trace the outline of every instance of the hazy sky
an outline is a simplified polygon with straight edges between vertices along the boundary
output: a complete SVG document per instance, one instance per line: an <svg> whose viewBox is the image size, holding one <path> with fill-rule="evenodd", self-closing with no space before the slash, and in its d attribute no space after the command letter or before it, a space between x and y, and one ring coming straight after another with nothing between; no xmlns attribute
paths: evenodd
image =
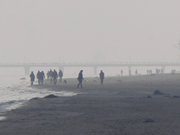
<svg viewBox="0 0 180 135"><path fill-rule="evenodd" d="M180 60L180 51L175 47L178 43L180 39L180 0L0 0L0 63L5 62L55 62L59 61L64 62L95 62L104 61L102 62L119 61L175 61Z"/></svg>

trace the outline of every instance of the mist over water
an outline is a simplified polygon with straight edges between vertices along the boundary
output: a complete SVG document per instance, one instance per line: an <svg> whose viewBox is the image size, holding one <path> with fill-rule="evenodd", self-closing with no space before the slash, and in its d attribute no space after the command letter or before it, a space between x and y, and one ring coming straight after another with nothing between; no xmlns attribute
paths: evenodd
<svg viewBox="0 0 180 135"><path fill-rule="evenodd" d="M146 1L142 0L93 0L89 1L79 0L74 1L60 0L62 1L54 0L0 0L0 63L5 62L11 63L12 62L88 62L118 62L125 61L129 62L134 61L143 61L147 62L160 61L179 61L179 50L176 48L180 39L180 31L179 27L180 21L179 9L180 1L178 0L165 1L163 0L150 0Z"/></svg>
<svg viewBox="0 0 180 135"><path fill-rule="evenodd" d="M159 0L151 0L147 1L143 0L91 0L87 1L81 0L51 0L0 0L0 64L5 63L9 64L14 63L51 63L55 62L60 63L109 63L132 62L180 62L180 51L177 47L180 39L180 31L179 27L180 21L180 0L174 0L169 1ZM69 93L64 91L58 92L50 91L46 89L41 90L30 87L30 81L29 76L24 76L24 68L4 68L0 67L0 113L17 107L27 100L36 97L43 97L50 94L55 94L61 96L72 96L78 93ZM116 76L121 77L121 70L123 70L123 76L129 76L129 71L128 67L98 67L96 75L93 67L69 67L64 69L64 78L76 78L80 70L84 70L84 77L98 77L101 69L105 72L105 77L112 76ZM134 76L137 69L139 75L145 75L149 69L154 73L157 68L160 69L163 67L132 67L131 72ZM38 70L46 72L50 69L60 70L56 67L35 67L29 69L36 74ZM180 71L179 67L166 67L165 73L169 73L174 69Z"/></svg>

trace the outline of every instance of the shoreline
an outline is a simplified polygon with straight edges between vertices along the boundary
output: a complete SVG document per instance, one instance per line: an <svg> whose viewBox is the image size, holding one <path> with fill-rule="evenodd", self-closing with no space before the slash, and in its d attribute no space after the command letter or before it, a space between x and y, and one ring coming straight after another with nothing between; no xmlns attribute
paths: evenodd
<svg viewBox="0 0 180 135"><path fill-rule="evenodd" d="M100 86L98 82L90 79L84 85L84 89L78 89L74 88L74 83L70 81L64 86L44 86L39 89L47 88L50 90L60 91L66 88L72 88L66 90L68 91L79 92L80 94L70 97L37 98L28 101L26 105L20 108L7 112L7 119L3 121L0 121L0 134L15 135L32 135L36 134L41 135L47 135L51 134L56 135L62 134L63 135L101 135L99 134L108 135L113 135L118 134L127 135L141 135L148 134L171 135L169 134L179 135L180 129L176 127L180 126L180 120L179 116L180 110L179 106L180 96L180 75L160 75L156 76L146 76L123 78L107 78L104 85ZM159 90L162 93L158 95L153 94L155 90Z"/></svg>

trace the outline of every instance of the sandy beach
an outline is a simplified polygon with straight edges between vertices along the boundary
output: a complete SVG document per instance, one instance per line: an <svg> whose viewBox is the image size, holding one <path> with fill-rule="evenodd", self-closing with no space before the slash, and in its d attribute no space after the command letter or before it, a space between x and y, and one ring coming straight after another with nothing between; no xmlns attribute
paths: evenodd
<svg viewBox="0 0 180 135"><path fill-rule="evenodd" d="M47 83L42 87L37 86L41 92L44 88L54 91L62 91L77 92L78 95L70 97L56 97L36 98L29 101L22 107L8 112L6 113L7 119L0 122L0 135L180 135L180 75L159 75L143 76L121 77L110 77L105 79L105 84L101 86L98 78L88 78L84 83L84 89L76 89L76 79L67 79L67 84L63 83L56 86L51 85Z"/></svg>

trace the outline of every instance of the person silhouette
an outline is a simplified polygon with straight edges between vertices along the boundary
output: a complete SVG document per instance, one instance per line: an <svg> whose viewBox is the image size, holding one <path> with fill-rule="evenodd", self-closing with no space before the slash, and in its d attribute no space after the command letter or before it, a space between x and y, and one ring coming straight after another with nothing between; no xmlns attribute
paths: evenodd
<svg viewBox="0 0 180 135"><path fill-rule="evenodd" d="M83 77L83 70L79 70L81 71L79 72L77 80L78 80L77 88L80 88L78 87L82 88L83 87L82 84L84 78Z"/></svg>
<svg viewBox="0 0 180 135"><path fill-rule="evenodd" d="M35 80L35 76L33 72L31 72L30 77L31 83L31 85L32 87Z"/></svg>
<svg viewBox="0 0 180 135"><path fill-rule="evenodd" d="M59 70L59 81L62 82L63 75L63 71L61 70Z"/></svg>
<svg viewBox="0 0 180 135"><path fill-rule="evenodd" d="M44 83L45 78L45 74L44 71L41 71L40 74L40 82L42 86Z"/></svg>
<svg viewBox="0 0 180 135"><path fill-rule="evenodd" d="M99 74L100 79L101 83L101 85L103 85L104 79L104 72L101 70Z"/></svg>
<svg viewBox="0 0 180 135"><path fill-rule="evenodd" d="M38 81L39 86L41 83L41 73L38 69L37 76L36 74Z"/></svg>
<svg viewBox="0 0 180 135"><path fill-rule="evenodd" d="M57 84L57 80L58 76L57 72L54 68L53 75L54 86L55 85Z"/></svg>
<svg viewBox="0 0 180 135"><path fill-rule="evenodd" d="M121 70L121 76L123 76L123 70Z"/></svg>
<svg viewBox="0 0 180 135"><path fill-rule="evenodd" d="M136 77L138 74L138 70L136 68L135 73Z"/></svg>

